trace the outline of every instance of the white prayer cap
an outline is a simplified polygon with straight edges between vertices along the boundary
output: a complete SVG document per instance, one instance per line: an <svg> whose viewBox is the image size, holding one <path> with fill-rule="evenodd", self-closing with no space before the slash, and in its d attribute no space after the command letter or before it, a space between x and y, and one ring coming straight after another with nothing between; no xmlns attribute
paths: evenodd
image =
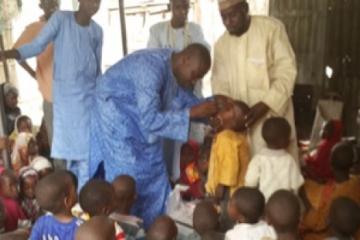
<svg viewBox="0 0 360 240"><path fill-rule="evenodd" d="M50 168L54 168L53 167L50 161L46 158L41 156L36 156L38 157L35 157L31 164L31 167L37 171L39 172L39 171Z"/></svg>
<svg viewBox="0 0 360 240"><path fill-rule="evenodd" d="M218 0L219 5L219 9L222 10L228 9L228 8L240 3L245 2L247 1L245 0Z"/></svg>

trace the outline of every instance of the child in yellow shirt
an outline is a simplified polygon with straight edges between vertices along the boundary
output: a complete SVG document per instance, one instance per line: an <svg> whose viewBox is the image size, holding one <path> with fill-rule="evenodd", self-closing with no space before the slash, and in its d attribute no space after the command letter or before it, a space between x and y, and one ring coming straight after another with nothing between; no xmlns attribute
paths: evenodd
<svg viewBox="0 0 360 240"><path fill-rule="evenodd" d="M220 204L222 210L221 217L223 226L221 226L222 230L226 230L231 226L226 211L227 202L228 202L233 192L240 187L244 186L244 179L250 159L250 150L247 140L246 129L244 126L244 117L250 109L245 103L238 101L228 100L216 117L219 123L219 127L213 139L211 149L208 173L208 178L205 187L207 194L215 198L216 202Z"/></svg>

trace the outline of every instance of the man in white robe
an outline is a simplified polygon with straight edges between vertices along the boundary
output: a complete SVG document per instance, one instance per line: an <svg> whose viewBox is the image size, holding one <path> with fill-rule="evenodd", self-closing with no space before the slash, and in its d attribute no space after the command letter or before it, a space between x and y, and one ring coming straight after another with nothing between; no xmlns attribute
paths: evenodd
<svg viewBox="0 0 360 240"><path fill-rule="evenodd" d="M178 52L184 49L189 45L193 43L199 43L205 46L210 50L210 45L206 42L201 26L193 22L188 22L188 14L190 6L189 0L170 0L170 6L172 15L170 20L158 23L154 25L150 28L150 34L147 46L149 48L171 48ZM165 158L171 179L175 181L180 177L180 151L183 143L178 141L175 142L171 140L165 140L164 144ZM190 139L199 143L203 143L205 132L205 126L201 123L192 122L190 129ZM194 88L194 93L197 97L202 98L202 81L198 81Z"/></svg>
<svg viewBox="0 0 360 240"><path fill-rule="evenodd" d="M219 0L219 8L223 22L227 30L217 41L214 48L214 62L212 76L212 86L214 94L220 94L229 96L232 98L246 102L252 108L246 118L246 125L249 129L252 152L253 155L259 152L265 145L261 132L262 126L265 119L272 116L278 116L286 118L292 127L292 135L289 150L296 160L298 157L297 144L293 110L293 106L291 98L297 73L295 56L288 38L284 25L278 20L270 17L262 16L249 16L249 8L246 0Z"/></svg>

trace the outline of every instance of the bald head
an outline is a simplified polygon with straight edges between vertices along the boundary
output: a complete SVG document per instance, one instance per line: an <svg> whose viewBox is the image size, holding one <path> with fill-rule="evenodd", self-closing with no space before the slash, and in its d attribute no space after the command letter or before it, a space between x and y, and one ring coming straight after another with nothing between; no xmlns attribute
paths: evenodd
<svg viewBox="0 0 360 240"><path fill-rule="evenodd" d="M206 232L211 231L216 231L218 227L219 223L219 215L214 205L210 202L206 201L202 201L196 205L193 216L193 224L195 231L202 235Z"/></svg>
<svg viewBox="0 0 360 240"><path fill-rule="evenodd" d="M177 228L174 221L169 217L167 216L162 216L158 218L157 218L153 224L150 227L147 234L146 239L147 240L172 240L176 238L177 234Z"/></svg>
<svg viewBox="0 0 360 240"><path fill-rule="evenodd" d="M295 194L289 191L285 190L279 190L272 195L269 200L266 206L266 215L269 222L275 229L279 233L292 232L297 230L301 215L299 201Z"/></svg>
<svg viewBox="0 0 360 240"><path fill-rule="evenodd" d="M211 58L209 50L203 45L198 43L193 43L195 44L191 44L179 53L175 53L172 58L172 67L174 75L179 85L183 87L183 88L192 89L197 81L203 78L204 76L209 70L211 66Z"/></svg>
<svg viewBox="0 0 360 240"><path fill-rule="evenodd" d="M126 175L121 175L114 179L115 180L111 183L115 191L116 203L115 202L116 211L121 214L129 214L132 206L136 198L136 183L134 179L130 176Z"/></svg>
<svg viewBox="0 0 360 240"><path fill-rule="evenodd" d="M182 51L184 55L185 55L191 58L199 64L200 66L208 71L210 69L211 65L211 58L210 51L202 44L197 43L193 43L188 46Z"/></svg>
<svg viewBox="0 0 360 240"><path fill-rule="evenodd" d="M92 218L87 222L81 225L78 229L76 233L76 240L115 240L115 229L114 222L107 217L105 216L97 216Z"/></svg>

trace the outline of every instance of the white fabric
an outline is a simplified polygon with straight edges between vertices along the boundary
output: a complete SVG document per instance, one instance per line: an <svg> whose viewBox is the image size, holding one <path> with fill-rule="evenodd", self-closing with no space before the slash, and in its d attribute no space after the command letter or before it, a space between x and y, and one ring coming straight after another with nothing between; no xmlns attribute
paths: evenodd
<svg viewBox="0 0 360 240"><path fill-rule="evenodd" d="M235 99L244 101L251 107L259 102L263 102L270 107L270 111L267 116L262 119L252 127L250 133L252 153L254 155L260 151L265 145L261 132L262 126L267 117L278 116L285 117L290 124L292 128L291 144L289 150L296 160L298 156L293 110L293 106L291 98L297 72L295 56L288 38L284 25L279 21L273 18L264 16L252 16L250 26L247 32L240 37L234 36L226 31L215 44L214 53L214 61L212 73L212 83L213 93L227 95Z"/></svg>
<svg viewBox="0 0 360 240"><path fill-rule="evenodd" d="M267 237L276 239L276 234L273 228L267 224L263 221L259 221L258 223L254 224L245 224L247 223L236 224L233 229L227 231L225 236L225 240L258 240Z"/></svg>
<svg viewBox="0 0 360 240"><path fill-rule="evenodd" d="M191 22L186 23L185 27L176 29L172 28L169 20L164 22L161 22L154 25L150 28L150 36L147 45L148 48L171 48L176 50L174 51L180 51L192 43L200 43L210 49L210 45L206 42L201 26L195 23ZM180 176L180 152L183 142L175 141L172 149L165 153L165 158L170 176L170 178L174 181L178 180ZM203 143L205 132L205 124L192 122L190 126L190 131L189 138L199 143ZM195 86L194 93L197 97L202 98L202 81L198 81Z"/></svg>
<svg viewBox="0 0 360 240"><path fill-rule="evenodd" d="M46 158L41 156L36 156L38 157L35 157L30 165L32 168L39 172L40 171L48 168L52 168L51 162Z"/></svg>
<svg viewBox="0 0 360 240"><path fill-rule="evenodd" d="M192 43L200 43L204 45L209 48L210 48L207 42L205 41L202 29L198 24L192 22L188 22L184 28L180 28L176 29L172 28L169 21L159 22L161 23L156 24L150 28L150 35L149 40L147 46L149 48L172 48L178 51L180 51L188 45Z"/></svg>
<svg viewBox="0 0 360 240"><path fill-rule="evenodd" d="M264 194L266 200L268 200L272 194L276 191L281 189L290 190L297 194L298 189L302 186L304 182L304 178L301 174L300 169L297 163L294 159L289 153L284 150L273 150L265 148L250 161L245 179L245 185L251 187L259 187L260 191Z"/></svg>

